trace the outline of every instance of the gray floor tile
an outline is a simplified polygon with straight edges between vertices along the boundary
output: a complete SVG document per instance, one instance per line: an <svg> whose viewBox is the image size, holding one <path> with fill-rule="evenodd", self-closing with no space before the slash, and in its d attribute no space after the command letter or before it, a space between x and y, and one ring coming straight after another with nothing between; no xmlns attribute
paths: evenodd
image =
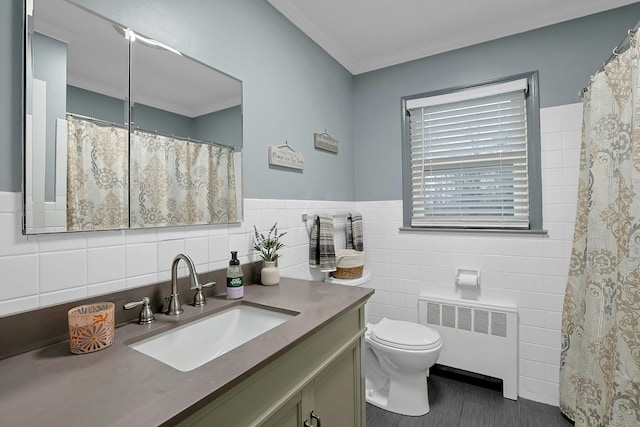
<svg viewBox="0 0 640 427"><path fill-rule="evenodd" d="M497 427L511 427L518 426L519 422L519 409L516 402L506 403L502 404L496 401L493 402L489 405L475 401L465 401L459 424L462 427L474 427L478 426Z"/></svg>
<svg viewBox="0 0 640 427"><path fill-rule="evenodd" d="M420 417L403 416L389 412L368 404L367 409L367 427L568 427L573 425L570 421L562 417L559 408L523 399L516 401L504 399L501 392L488 388L444 376L432 375L429 379L429 396L431 411L427 414Z"/></svg>
<svg viewBox="0 0 640 427"><path fill-rule="evenodd" d="M397 426L398 427L457 427L459 423L461 407L459 404L444 404L442 401L435 405L432 401L429 414L419 417L402 416Z"/></svg>
<svg viewBox="0 0 640 427"><path fill-rule="evenodd" d="M420 423L415 420L405 420L404 416L397 427L412 427L417 426L422 427L457 426L458 424L466 393L466 384L462 382L433 375L428 379L429 391L430 412L423 417Z"/></svg>
<svg viewBox="0 0 640 427"><path fill-rule="evenodd" d="M518 401L506 399L503 396L501 391L489 389L476 385L469 384L465 384L466 392L465 399L470 400L476 402L490 404L488 403L503 402L510 404L518 405Z"/></svg>
<svg viewBox="0 0 640 427"><path fill-rule="evenodd" d="M437 414L430 413L421 417L413 417L403 416L397 426L398 427L458 427L459 423L457 417L449 417L441 413Z"/></svg>
<svg viewBox="0 0 640 427"><path fill-rule="evenodd" d="M401 415L389 412L367 403L366 408L366 417L367 427L396 427L400 421Z"/></svg>
<svg viewBox="0 0 640 427"><path fill-rule="evenodd" d="M542 403L529 400L527 399L521 398L517 401L521 407L525 407L529 409L535 410L547 413L558 414L560 412L558 407L556 407Z"/></svg>
<svg viewBox="0 0 640 427"><path fill-rule="evenodd" d="M569 420L568 418L564 417L562 412L559 407L557 407L550 405L545 405L545 406L549 407L545 409L545 412L551 414L555 416L558 416L565 419Z"/></svg>
<svg viewBox="0 0 640 427"><path fill-rule="evenodd" d="M467 426L471 427L480 426L503 427L511 427L518 426L519 422L519 409L517 401L515 401L503 398L502 392L481 387L474 385L467 385L467 391L460 419L460 426Z"/></svg>
<svg viewBox="0 0 640 427"><path fill-rule="evenodd" d="M526 407L520 407L520 427L568 427L573 425L573 423L561 416L530 409Z"/></svg>

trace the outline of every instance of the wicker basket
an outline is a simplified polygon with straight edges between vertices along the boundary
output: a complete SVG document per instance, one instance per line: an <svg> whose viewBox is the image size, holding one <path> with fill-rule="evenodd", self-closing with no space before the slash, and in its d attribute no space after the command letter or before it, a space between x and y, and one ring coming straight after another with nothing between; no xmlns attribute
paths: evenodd
<svg viewBox="0 0 640 427"><path fill-rule="evenodd" d="M337 267L336 271L335 271L330 274L335 278L340 279L347 279L345 280L356 279L362 277L364 267L363 265L354 267L349 268Z"/></svg>

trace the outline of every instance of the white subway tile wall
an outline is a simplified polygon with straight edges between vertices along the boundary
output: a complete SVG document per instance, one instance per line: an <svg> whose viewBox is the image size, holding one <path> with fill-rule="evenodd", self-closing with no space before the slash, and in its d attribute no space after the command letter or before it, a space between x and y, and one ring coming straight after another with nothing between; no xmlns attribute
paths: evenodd
<svg viewBox="0 0 640 427"><path fill-rule="evenodd" d="M369 305L369 321L378 321L382 316L417 322L418 293L424 291L455 298L461 297L454 284L455 268L481 270L480 299L518 304L520 311L519 346L520 373L519 393L522 397L557 406L561 316L575 217L582 108L580 103L541 109L543 204L544 227L550 233L546 236L398 232L402 222L402 200L364 202L244 199L244 222L240 224L58 235L23 236L20 232L21 194L0 192L0 269L4 274L0 303L0 316L72 300L150 284L170 278L171 259L180 251L192 256L198 272L226 267L230 250L237 250L241 262L257 261L259 257L252 249L253 225L265 234L276 221L285 244L279 263L283 276L321 279L322 275L308 267L308 232L311 222L302 223L302 214L362 212L364 220L366 266L373 274L369 285L377 290ZM345 247L344 218L335 218L336 247ZM181 262L180 275L186 274L186 266Z"/></svg>
<svg viewBox="0 0 640 427"><path fill-rule="evenodd" d="M370 285L377 290L369 306L369 320L375 322L385 316L414 322L418 320L416 295L423 291L453 298L461 298L454 285L455 268L481 270L480 300L513 303L519 306L519 396L552 405L558 405L558 375L559 371L561 315L569 264L576 210L582 111L581 103L541 109L543 204L544 228L548 230L548 236L503 235L466 235L462 233L399 233L398 229L402 223L402 201L360 202L356 206L363 214L365 229L366 264L373 274Z"/></svg>
<svg viewBox="0 0 640 427"><path fill-rule="evenodd" d="M305 278L311 277L308 266L308 225L302 222L302 213L345 214L356 206L355 202L269 200L265 199L244 199L245 221L240 224L137 230L23 236L20 231L21 205L21 193L0 192L0 264L5 279L0 294L0 316L83 298L146 285L170 279L172 261L176 254L185 253L189 255L200 272L224 268L228 265L231 250L237 250L242 263L260 260L252 248L254 224L261 233L267 233L277 221L279 233L287 232L283 239L286 245L278 265L290 276ZM336 220L337 246L345 247L344 218ZM187 270L185 263L179 263L179 276L186 276Z"/></svg>

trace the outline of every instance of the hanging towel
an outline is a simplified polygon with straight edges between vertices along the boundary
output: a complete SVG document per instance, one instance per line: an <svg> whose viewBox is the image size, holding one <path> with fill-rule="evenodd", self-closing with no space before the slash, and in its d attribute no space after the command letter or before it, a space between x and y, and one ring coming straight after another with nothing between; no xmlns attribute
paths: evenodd
<svg viewBox="0 0 640 427"><path fill-rule="evenodd" d="M310 267L319 268L323 272L331 272L336 270L336 264L334 240L333 219L331 216L323 215L314 215L314 219L311 231L309 250L309 261Z"/></svg>
<svg viewBox="0 0 640 427"><path fill-rule="evenodd" d="M359 213L349 213L347 219L347 236L346 249L353 249L357 251L363 251L363 232L362 215Z"/></svg>

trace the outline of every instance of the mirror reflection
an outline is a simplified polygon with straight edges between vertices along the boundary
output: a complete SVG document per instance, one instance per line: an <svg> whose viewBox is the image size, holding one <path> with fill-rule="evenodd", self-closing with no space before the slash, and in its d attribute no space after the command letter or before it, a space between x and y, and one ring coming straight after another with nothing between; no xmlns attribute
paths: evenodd
<svg viewBox="0 0 640 427"><path fill-rule="evenodd" d="M27 22L25 82L25 234L70 231L106 230L236 222L241 220L242 206L241 183L241 157L242 137L241 82L183 55L170 47L114 24L63 0L34 0L32 9L27 7Z"/></svg>

